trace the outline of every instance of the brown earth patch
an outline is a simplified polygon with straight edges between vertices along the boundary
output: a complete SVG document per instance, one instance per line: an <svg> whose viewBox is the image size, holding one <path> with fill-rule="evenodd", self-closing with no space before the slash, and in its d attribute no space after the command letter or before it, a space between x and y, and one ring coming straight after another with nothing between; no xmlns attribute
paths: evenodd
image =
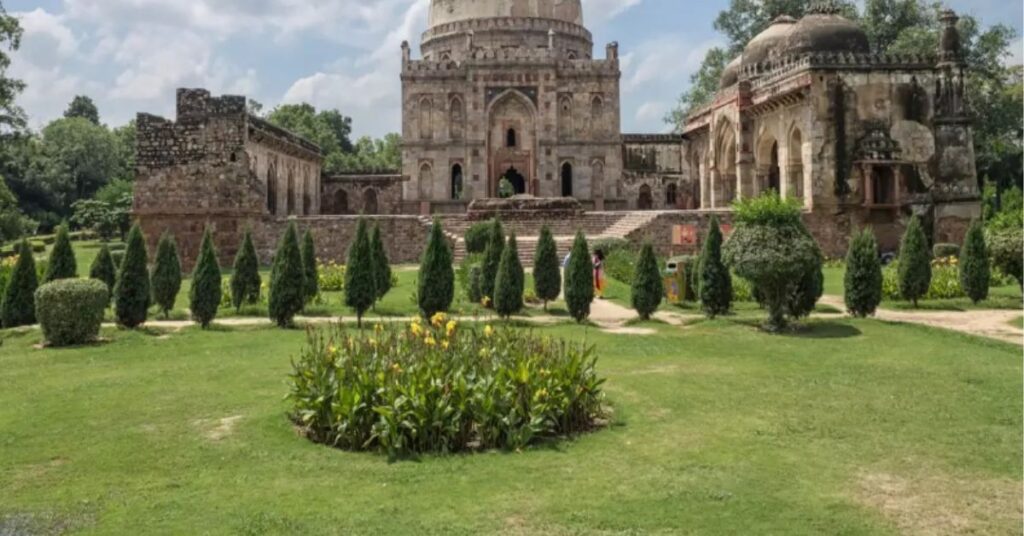
<svg viewBox="0 0 1024 536"><path fill-rule="evenodd" d="M244 417L240 415L236 415L219 419L203 419L195 421L194 424L203 430L203 436L210 441L218 442L232 435L236 426Z"/></svg>

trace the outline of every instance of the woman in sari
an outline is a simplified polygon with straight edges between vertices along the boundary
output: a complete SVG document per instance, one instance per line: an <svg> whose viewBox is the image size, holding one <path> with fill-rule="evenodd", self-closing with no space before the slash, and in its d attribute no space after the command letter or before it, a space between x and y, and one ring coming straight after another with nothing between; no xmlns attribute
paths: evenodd
<svg viewBox="0 0 1024 536"><path fill-rule="evenodd" d="M603 299L606 285L603 264L605 259L605 255L601 249L596 249L593 257L595 296L599 299Z"/></svg>

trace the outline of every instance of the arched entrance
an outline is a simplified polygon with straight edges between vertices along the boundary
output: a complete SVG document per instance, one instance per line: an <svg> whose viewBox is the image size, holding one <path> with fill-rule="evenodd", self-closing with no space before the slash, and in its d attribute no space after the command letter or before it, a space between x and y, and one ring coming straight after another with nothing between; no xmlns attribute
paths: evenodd
<svg viewBox="0 0 1024 536"><path fill-rule="evenodd" d="M561 191L562 197L573 197L573 169L571 163L565 162L561 168Z"/></svg>
<svg viewBox="0 0 1024 536"><path fill-rule="evenodd" d="M767 189L773 191L777 194L781 192L781 174L779 162L779 151L778 142L774 142L771 148L769 172L768 171L767 184Z"/></svg>
<svg viewBox="0 0 1024 536"><path fill-rule="evenodd" d="M509 181L513 188L513 195L521 195L527 193L527 185L525 177L514 167L510 167L504 172L503 177Z"/></svg>
<svg viewBox="0 0 1024 536"><path fill-rule="evenodd" d="M536 105L525 95L519 91L512 89L499 94L488 107L488 127L487 148L489 173L488 196L497 197L499 193L499 184L502 176L512 183L515 194L535 194L534 190L536 167L535 163L536 149Z"/></svg>
<svg viewBox="0 0 1024 536"><path fill-rule="evenodd" d="M463 188L463 173L461 164L453 164L451 172L451 200L458 200L462 198Z"/></svg>
<svg viewBox="0 0 1024 536"><path fill-rule="evenodd" d="M333 199L333 213L337 215L344 215L349 213L348 193L343 189L339 189L335 191Z"/></svg>
<svg viewBox="0 0 1024 536"><path fill-rule="evenodd" d="M651 187L645 184L640 187L639 192L637 206L638 210L651 210L653 207L653 197Z"/></svg>
<svg viewBox="0 0 1024 536"><path fill-rule="evenodd" d="M377 192L372 188L368 188L364 193L363 213L366 215L374 215L378 213L378 207Z"/></svg>
<svg viewBox="0 0 1024 536"><path fill-rule="evenodd" d="M679 202L678 197L678 188L676 183L669 183L666 188L666 208L676 208Z"/></svg>

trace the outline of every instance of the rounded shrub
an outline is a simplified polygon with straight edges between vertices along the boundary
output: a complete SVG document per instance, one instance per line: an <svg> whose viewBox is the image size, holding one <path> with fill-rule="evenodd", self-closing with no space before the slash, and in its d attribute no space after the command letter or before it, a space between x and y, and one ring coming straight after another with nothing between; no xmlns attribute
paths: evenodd
<svg viewBox="0 0 1024 536"><path fill-rule="evenodd" d="M193 320L201 325L203 329L208 328L216 316L222 297L222 277L212 236L211 230L207 227L202 240L199 256L192 275L192 282L190 290L190 310Z"/></svg>
<svg viewBox="0 0 1024 536"><path fill-rule="evenodd" d="M53 248L50 255L47 269L44 278L44 282L50 282L62 279L77 278L77 264L68 229L67 224L63 224L58 227Z"/></svg>
<svg viewBox="0 0 1024 536"><path fill-rule="evenodd" d="M304 294L305 290L304 277L298 234L295 224L293 222L288 225L275 254L271 274L268 305L269 318L280 327L287 327L291 325L295 316L303 309L305 303Z"/></svg>
<svg viewBox="0 0 1024 536"><path fill-rule="evenodd" d="M564 292L566 304L571 316L580 324L590 316L591 305L595 297L594 278L594 267L587 241L582 231L579 231L575 238L573 247L570 254L570 259L565 274L565 288Z"/></svg>
<svg viewBox="0 0 1024 536"><path fill-rule="evenodd" d="M873 232L869 229L865 229L851 241L846 260L846 270L844 278L844 297L846 308L851 315L861 318L874 315L882 299L883 276L877 243Z"/></svg>
<svg viewBox="0 0 1024 536"><path fill-rule="evenodd" d="M35 292L38 287L39 278L36 270L35 261L28 241L23 239L20 245L19 255L4 292L2 304L0 304L0 314L4 328L9 328L30 325L36 323Z"/></svg>
<svg viewBox="0 0 1024 536"><path fill-rule="evenodd" d="M467 253L484 253L489 243L492 227L491 222L479 222L469 227L464 234L464 240Z"/></svg>
<svg viewBox="0 0 1024 536"><path fill-rule="evenodd" d="M230 280L231 304L239 312L243 304L257 304L260 300L262 282L259 270L259 259L252 239L250 230L246 230L241 246L236 255L233 266L233 270Z"/></svg>
<svg viewBox="0 0 1024 536"><path fill-rule="evenodd" d="M992 260L992 266L1015 279L1020 286L1024 289L1024 229L1018 228L991 229L987 236L987 244Z"/></svg>
<svg viewBox="0 0 1024 536"><path fill-rule="evenodd" d="M659 307L664 297L664 288L653 247L650 243L646 243L642 248L632 283L632 291L631 298L633 307L643 320L649 320L651 316Z"/></svg>
<svg viewBox="0 0 1024 536"><path fill-rule="evenodd" d="M377 300L375 276L371 246L365 219L360 218L355 238L348 251L345 279L345 304L355 310L360 328L363 315Z"/></svg>
<svg viewBox="0 0 1024 536"><path fill-rule="evenodd" d="M556 243L550 229L546 225L541 228L539 240L535 252L533 273L534 283L534 292L537 298L542 301L546 311L548 302L556 300L561 293L562 287L562 279Z"/></svg>
<svg viewBox="0 0 1024 536"><path fill-rule="evenodd" d="M985 240L984 230L980 222L974 221L967 232L959 264L959 273L961 286L968 297L976 304L988 297L991 280L991 271L989 255Z"/></svg>
<svg viewBox="0 0 1024 536"><path fill-rule="evenodd" d="M959 257L961 253L961 249L959 245L948 243L936 243L932 249L932 256L935 258Z"/></svg>
<svg viewBox="0 0 1024 536"><path fill-rule="evenodd" d="M455 277L452 262L452 255L443 233L439 219L435 220L431 229L426 250L423 256L418 276L418 303L421 314L428 319L439 312L447 312L454 298L454 281Z"/></svg>
<svg viewBox="0 0 1024 536"><path fill-rule="evenodd" d="M46 343L52 346L60 347L83 344L94 341L98 338L106 307L109 302L109 292L107 286L101 281L90 279L62 279L42 285L35 292L36 315L40 324Z"/></svg>
<svg viewBox="0 0 1024 536"><path fill-rule="evenodd" d="M524 270L520 262L515 232L509 235L507 244L503 251L495 286L494 305L495 312L501 317L506 319L522 311L524 304L523 300L524 288Z"/></svg>
<svg viewBox="0 0 1024 536"><path fill-rule="evenodd" d="M133 329L145 323L150 302L151 294L149 273L147 268L148 258L144 237L140 227L137 223L132 228L129 234L123 262L121 262L114 294L115 304L115 314L118 324L129 329Z"/></svg>
<svg viewBox="0 0 1024 536"><path fill-rule="evenodd" d="M108 303L112 297L117 275L117 270L111 253L107 244L105 242L101 247L90 268L90 278L101 281L108 287Z"/></svg>
<svg viewBox="0 0 1024 536"><path fill-rule="evenodd" d="M910 220L901 244L898 273L900 293L904 299L911 301L916 308L918 301L926 295L930 289L932 277L931 257L927 244L927 239L918 217L914 216Z"/></svg>

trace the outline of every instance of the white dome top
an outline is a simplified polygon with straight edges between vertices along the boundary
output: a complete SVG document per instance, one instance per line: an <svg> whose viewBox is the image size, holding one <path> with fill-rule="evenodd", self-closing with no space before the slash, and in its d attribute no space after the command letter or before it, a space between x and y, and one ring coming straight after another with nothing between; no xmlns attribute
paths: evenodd
<svg viewBox="0 0 1024 536"><path fill-rule="evenodd" d="M431 0L429 26L433 27L463 20L508 17L523 17L553 19L583 26L583 18L581 0Z"/></svg>

